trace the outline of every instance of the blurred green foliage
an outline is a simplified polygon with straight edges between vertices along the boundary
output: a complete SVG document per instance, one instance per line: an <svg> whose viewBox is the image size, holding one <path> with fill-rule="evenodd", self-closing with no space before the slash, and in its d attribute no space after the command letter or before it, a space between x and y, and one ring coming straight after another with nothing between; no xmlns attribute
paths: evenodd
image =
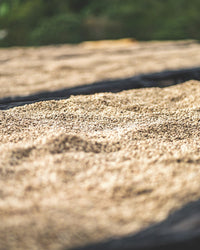
<svg viewBox="0 0 200 250"><path fill-rule="evenodd" d="M132 37L139 40L159 40L182 39L200 39L200 19L199 14L200 4L200 0L164 0L103 0L99 1L93 0L0 0L0 46L17 46L41 45L65 43L75 43L87 40L110 39L125 37Z"/></svg>
<svg viewBox="0 0 200 250"><path fill-rule="evenodd" d="M55 44L68 42L69 43L77 42L81 42L81 21L79 17L79 16L72 14L60 14L62 15L58 15L51 17L50 17L42 21L30 34L30 41L35 45L43 45L51 43Z"/></svg>

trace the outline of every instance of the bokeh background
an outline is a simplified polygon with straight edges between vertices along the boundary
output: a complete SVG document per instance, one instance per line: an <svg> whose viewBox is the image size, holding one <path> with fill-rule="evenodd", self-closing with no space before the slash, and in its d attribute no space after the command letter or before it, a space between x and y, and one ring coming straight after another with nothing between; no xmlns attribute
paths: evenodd
<svg viewBox="0 0 200 250"><path fill-rule="evenodd" d="M161 40L200 39L200 17L199 13L200 7L200 0L194 0L121 0L34 0L0 0L0 47L15 46L35 46L52 44L71 43L77 43L88 40L113 39L128 37L134 38L137 40Z"/></svg>

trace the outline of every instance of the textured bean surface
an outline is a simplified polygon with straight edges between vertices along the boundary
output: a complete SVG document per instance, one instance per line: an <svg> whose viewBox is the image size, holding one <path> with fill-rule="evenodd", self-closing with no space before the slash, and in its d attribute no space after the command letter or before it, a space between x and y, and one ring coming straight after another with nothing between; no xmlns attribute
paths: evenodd
<svg viewBox="0 0 200 250"><path fill-rule="evenodd" d="M40 102L10 109L0 112L0 245L2 249L56 249L69 248L107 239L111 237L122 236L136 232L165 219L172 212L189 202L200 199L200 81L190 81L185 83L163 89L155 88L124 91L119 93L103 93L86 96L73 96L65 100ZM69 50L61 56L60 51L66 46L22 49L1 50L1 57L5 60L0 70L4 72L4 78L0 80L2 97L49 88L57 88L57 82L52 79L59 67L64 74L74 75L74 83L81 84L86 72L91 79L101 79L96 72L103 69L105 78L112 72L112 77L123 76L134 73L134 67L137 63L136 57L129 55L129 50L135 51L145 58L140 66L140 71L150 71L150 61L154 70L167 69L170 65L170 60L177 60L177 67L191 66L200 55L196 50L194 58L188 57L180 63L174 51L175 47L184 56L192 54L198 45L179 45L171 43L140 43L118 48L95 49L82 44ZM125 55L128 59L124 64L124 73L120 75L121 64ZM89 67L98 62L100 66L91 71ZM78 74L72 73L79 68L84 71ZM108 51L108 61L102 55ZM47 78L42 78L42 70L49 71L43 75ZM67 77L63 83L58 83L58 87L67 82ZM58 73L57 77L58 81L63 76ZM19 74L12 73L14 67ZM31 55L30 60L26 61L27 55ZM154 55L152 48L157 48ZM18 57L19 69L16 63ZM87 49L89 55L84 54ZM6 67L6 63L12 67ZM38 70L36 75L35 66Z"/></svg>

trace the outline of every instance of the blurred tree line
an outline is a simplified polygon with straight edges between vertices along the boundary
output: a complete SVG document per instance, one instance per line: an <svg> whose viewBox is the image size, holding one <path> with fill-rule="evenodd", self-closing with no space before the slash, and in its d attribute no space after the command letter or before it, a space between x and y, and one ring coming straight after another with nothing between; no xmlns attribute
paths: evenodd
<svg viewBox="0 0 200 250"><path fill-rule="evenodd" d="M0 0L0 46L26 45L40 45L64 43L77 43L86 40L113 39L125 37L132 37L139 40L154 40L189 39L200 39L200 19L199 14L200 4L200 0L164 0L102 0L100 1L92 0L5 0Z"/></svg>

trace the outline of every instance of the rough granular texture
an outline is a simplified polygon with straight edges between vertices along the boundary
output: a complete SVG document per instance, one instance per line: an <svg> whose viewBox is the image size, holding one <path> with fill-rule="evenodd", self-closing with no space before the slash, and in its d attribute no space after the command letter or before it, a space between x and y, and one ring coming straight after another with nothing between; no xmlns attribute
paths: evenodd
<svg viewBox="0 0 200 250"><path fill-rule="evenodd" d="M189 202L200 198L200 81L190 81L182 84L162 89L158 88L131 90L118 93L103 93L86 96L75 96L65 100L40 102L10 109L0 112L0 243L1 249L56 249L69 248L136 232L156 222L162 221L172 212Z"/></svg>

